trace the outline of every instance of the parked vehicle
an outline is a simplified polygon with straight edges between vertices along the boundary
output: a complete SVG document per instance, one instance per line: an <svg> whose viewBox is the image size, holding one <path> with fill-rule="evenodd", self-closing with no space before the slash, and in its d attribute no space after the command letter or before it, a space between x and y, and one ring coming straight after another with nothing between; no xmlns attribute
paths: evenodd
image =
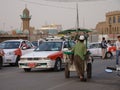
<svg viewBox="0 0 120 90"><path fill-rule="evenodd" d="M7 40L3 42L0 44L0 48L3 49L4 53L4 55L2 61L3 64L18 65L18 61L20 60L21 55L25 55L23 54L28 53L34 50L34 47L32 43L31 43L27 40L23 40L19 39L21 40Z"/></svg>
<svg viewBox="0 0 120 90"><path fill-rule="evenodd" d="M23 68L25 72L27 72L31 71L32 68L48 69L52 68L56 71L60 71L61 69L62 67L63 69L65 62L64 64L63 55L63 49L66 49L64 48L68 49L68 48L73 46L75 44L74 41L70 41L56 40L48 40L46 41L45 41L36 48L33 52L26 54L22 56L19 62L19 68Z"/></svg>
<svg viewBox="0 0 120 90"><path fill-rule="evenodd" d="M101 42L95 42L93 43L89 43L88 48L91 53L92 56L97 56L101 57L102 55ZM107 51L105 56L106 58L110 58L115 55L116 49L116 47L111 45L108 45L107 47Z"/></svg>

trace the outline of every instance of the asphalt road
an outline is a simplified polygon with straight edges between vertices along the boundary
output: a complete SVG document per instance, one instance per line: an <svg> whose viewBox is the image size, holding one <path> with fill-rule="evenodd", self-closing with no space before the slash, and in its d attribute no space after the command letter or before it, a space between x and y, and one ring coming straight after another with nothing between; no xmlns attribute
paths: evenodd
<svg viewBox="0 0 120 90"><path fill-rule="evenodd" d="M82 82L75 76L77 76L75 71L71 73L71 77L72 78L66 79L64 75L64 70L59 72L55 72L50 70L32 70L32 72L26 73L21 69L20 69L17 67L4 66L0 71L0 90L120 90L120 76L119 78L116 74L116 72L110 73L106 73L104 69L105 69L106 66L111 66L115 64L115 60L100 60L99 58L95 58L95 60L93 64L93 68L92 73L93 71L93 75L92 79L91 79L86 82Z"/></svg>

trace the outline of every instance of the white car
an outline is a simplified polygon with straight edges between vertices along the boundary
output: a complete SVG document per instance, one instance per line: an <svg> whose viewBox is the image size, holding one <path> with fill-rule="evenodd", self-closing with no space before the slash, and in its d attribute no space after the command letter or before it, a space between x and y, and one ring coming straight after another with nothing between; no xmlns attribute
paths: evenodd
<svg viewBox="0 0 120 90"><path fill-rule="evenodd" d="M98 56L102 57L102 51L101 46L101 42L92 42L94 43L89 43L88 48L88 49L91 53L92 56ZM106 58L110 58L115 55L116 49L116 47L114 46L107 45L107 51L105 56Z"/></svg>
<svg viewBox="0 0 120 90"><path fill-rule="evenodd" d="M34 50L34 47L30 41L26 40L18 39L20 40L7 40L3 42L0 44L0 48L3 49L4 53L4 55L2 59L2 64L19 65L18 64L19 59L20 61L20 57L26 53L28 53ZM26 47L21 45L24 43L23 42L26 44Z"/></svg>
<svg viewBox="0 0 120 90"><path fill-rule="evenodd" d="M62 68L63 68L65 63L63 57L63 50L73 46L75 44L74 41L64 41L58 40L60 41L56 40L58 41L54 40L50 40L52 41L45 41L36 48L33 52L26 54L22 56L19 62L19 68L23 68L25 72L27 72L31 71L32 68L48 69L52 68L56 71L60 71L61 69Z"/></svg>

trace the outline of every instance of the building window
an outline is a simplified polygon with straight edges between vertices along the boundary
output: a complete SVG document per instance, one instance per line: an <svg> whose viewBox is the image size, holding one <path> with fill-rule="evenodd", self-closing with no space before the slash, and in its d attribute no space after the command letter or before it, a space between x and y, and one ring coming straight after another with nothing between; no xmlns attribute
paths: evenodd
<svg viewBox="0 0 120 90"><path fill-rule="evenodd" d="M118 16L118 23L120 23L120 16Z"/></svg>
<svg viewBox="0 0 120 90"><path fill-rule="evenodd" d="M113 19L113 23L116 23L116 17L114 15Z"/></svg>
<svg viewBox="0 0 120 90"><path fill-rule="evenodd" d="M109 19L109 24L113 23L112 22L111 16Z"/></svg>
<svg viewBox="0 0 120 90"><path fill-rule="evenodd" d="M119 33L118 26L117 28L117 35Z"/></svg>

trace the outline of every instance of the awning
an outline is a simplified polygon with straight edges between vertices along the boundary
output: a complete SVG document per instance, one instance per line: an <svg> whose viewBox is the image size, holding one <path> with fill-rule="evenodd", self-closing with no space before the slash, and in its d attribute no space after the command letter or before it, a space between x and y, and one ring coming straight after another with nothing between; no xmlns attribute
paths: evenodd
<svg viewBox="0 0 120 90"><path fill-rule="evenodd" d="M66 29L68 30L64 30L58 33L59 34L67 34L73 32L88 32L86 33L91 32L93 31L89 29L77 29L79 30L73 29Z"/></svg>

